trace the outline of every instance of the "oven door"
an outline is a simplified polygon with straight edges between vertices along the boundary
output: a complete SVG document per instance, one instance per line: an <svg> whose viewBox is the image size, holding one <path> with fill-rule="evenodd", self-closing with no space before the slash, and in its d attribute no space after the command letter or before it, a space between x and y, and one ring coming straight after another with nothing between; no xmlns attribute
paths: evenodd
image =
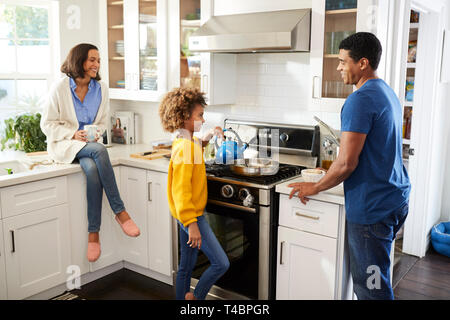
<svg viewBox="0 0 450 320"><path fill-rule="evenodd" d="M259 240L259 214L257 209L230 205L229 203L222 203L219 201L209 200L205 210L205 217L215 235L228 257L230 264L228 271L215 283L215 286L226 291L233 293L252 299L258 299ZM203 273L210 265L208 258L200 250L196 264L191 277L198 280Z"/></svg>

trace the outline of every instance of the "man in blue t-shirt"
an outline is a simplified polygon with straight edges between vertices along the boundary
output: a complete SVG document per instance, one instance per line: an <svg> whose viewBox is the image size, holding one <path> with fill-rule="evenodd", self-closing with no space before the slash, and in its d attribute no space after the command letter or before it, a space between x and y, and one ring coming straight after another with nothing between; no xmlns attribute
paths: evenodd
<svg viewBox="0 0 450 320"><path fill-rule="evenodd" d="M341 132L340 153L329 169L326 175L317 183L294 183L288 186L293 187L290 197L297 193L302 202L306 204L306 197L331 188L344 181L346 217L346 229L348 238L350 267L357 299L393 299L393 291L390 282L390 253L393 240L407 217L410 186L409 178L402 161L402 110L400 102L392 89L381 79L375 76L383 48L376 36L370 33L361 32L352 35L342 41L340 45L338 69L345 84L355 85L357 90L348 97L341 111Z"/></svg>

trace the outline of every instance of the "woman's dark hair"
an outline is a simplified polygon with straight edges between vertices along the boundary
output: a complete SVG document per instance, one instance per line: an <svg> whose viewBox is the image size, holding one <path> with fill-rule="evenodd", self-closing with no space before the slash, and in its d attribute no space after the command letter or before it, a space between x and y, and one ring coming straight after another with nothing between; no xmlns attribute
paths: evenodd
<svg viewBox="0 0 450 320"><path fill-rule="evenodd" d="M66 59L60 68L61 72L74 79L79 78L83 78L85 74L83 67L84 62L88 59L88 54L89 50L93 49L98 51L98 49L95 45L84 43L77 45L71 49ZM99 81L101 78L98 71L95 80Z"/></svg>
<svg viewBox="0 0 450 320"><path fill-rule="evenodd" d="M377 69L379 64L382 52L382 47L380 42L374 34L366 32L358 32L348 37L341 41L339 49L349 50L349 56L356 62L363 58L367 58L372 69L375 70Z"/></svg>

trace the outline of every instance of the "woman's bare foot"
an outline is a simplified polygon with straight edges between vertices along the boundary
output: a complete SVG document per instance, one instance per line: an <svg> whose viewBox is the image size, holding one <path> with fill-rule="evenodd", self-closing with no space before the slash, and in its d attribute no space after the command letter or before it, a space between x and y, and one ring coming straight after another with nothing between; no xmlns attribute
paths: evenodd
<svg viewBox="0 0 450 320"><path fill-rule="evenodd" d="M99 240L99 233L97 232L90 232L88 238L88 242L97 242L98 244Z"/></svg>
<svg viewBox="0 0 450 320"><path fill-rule="evenodd" d="M187 294L186 292L185 299L186 300L197 300L192 292L188 292Z"/></svg>

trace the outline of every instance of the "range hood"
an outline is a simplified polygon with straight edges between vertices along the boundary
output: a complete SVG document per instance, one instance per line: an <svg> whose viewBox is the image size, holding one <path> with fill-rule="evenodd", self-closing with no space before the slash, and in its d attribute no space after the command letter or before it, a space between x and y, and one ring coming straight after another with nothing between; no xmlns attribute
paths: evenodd
<svg viewBox="0 0 450 320"><path fill-rule="evenodd" d="M299 51L304 52L310 50L310 39L311 9L300 9L296 10L287 10L233 15L215 16L210 19L191 35L189 42L189 50L197 52L227 52L231 53L248 52L292 52Z"/></svg>

